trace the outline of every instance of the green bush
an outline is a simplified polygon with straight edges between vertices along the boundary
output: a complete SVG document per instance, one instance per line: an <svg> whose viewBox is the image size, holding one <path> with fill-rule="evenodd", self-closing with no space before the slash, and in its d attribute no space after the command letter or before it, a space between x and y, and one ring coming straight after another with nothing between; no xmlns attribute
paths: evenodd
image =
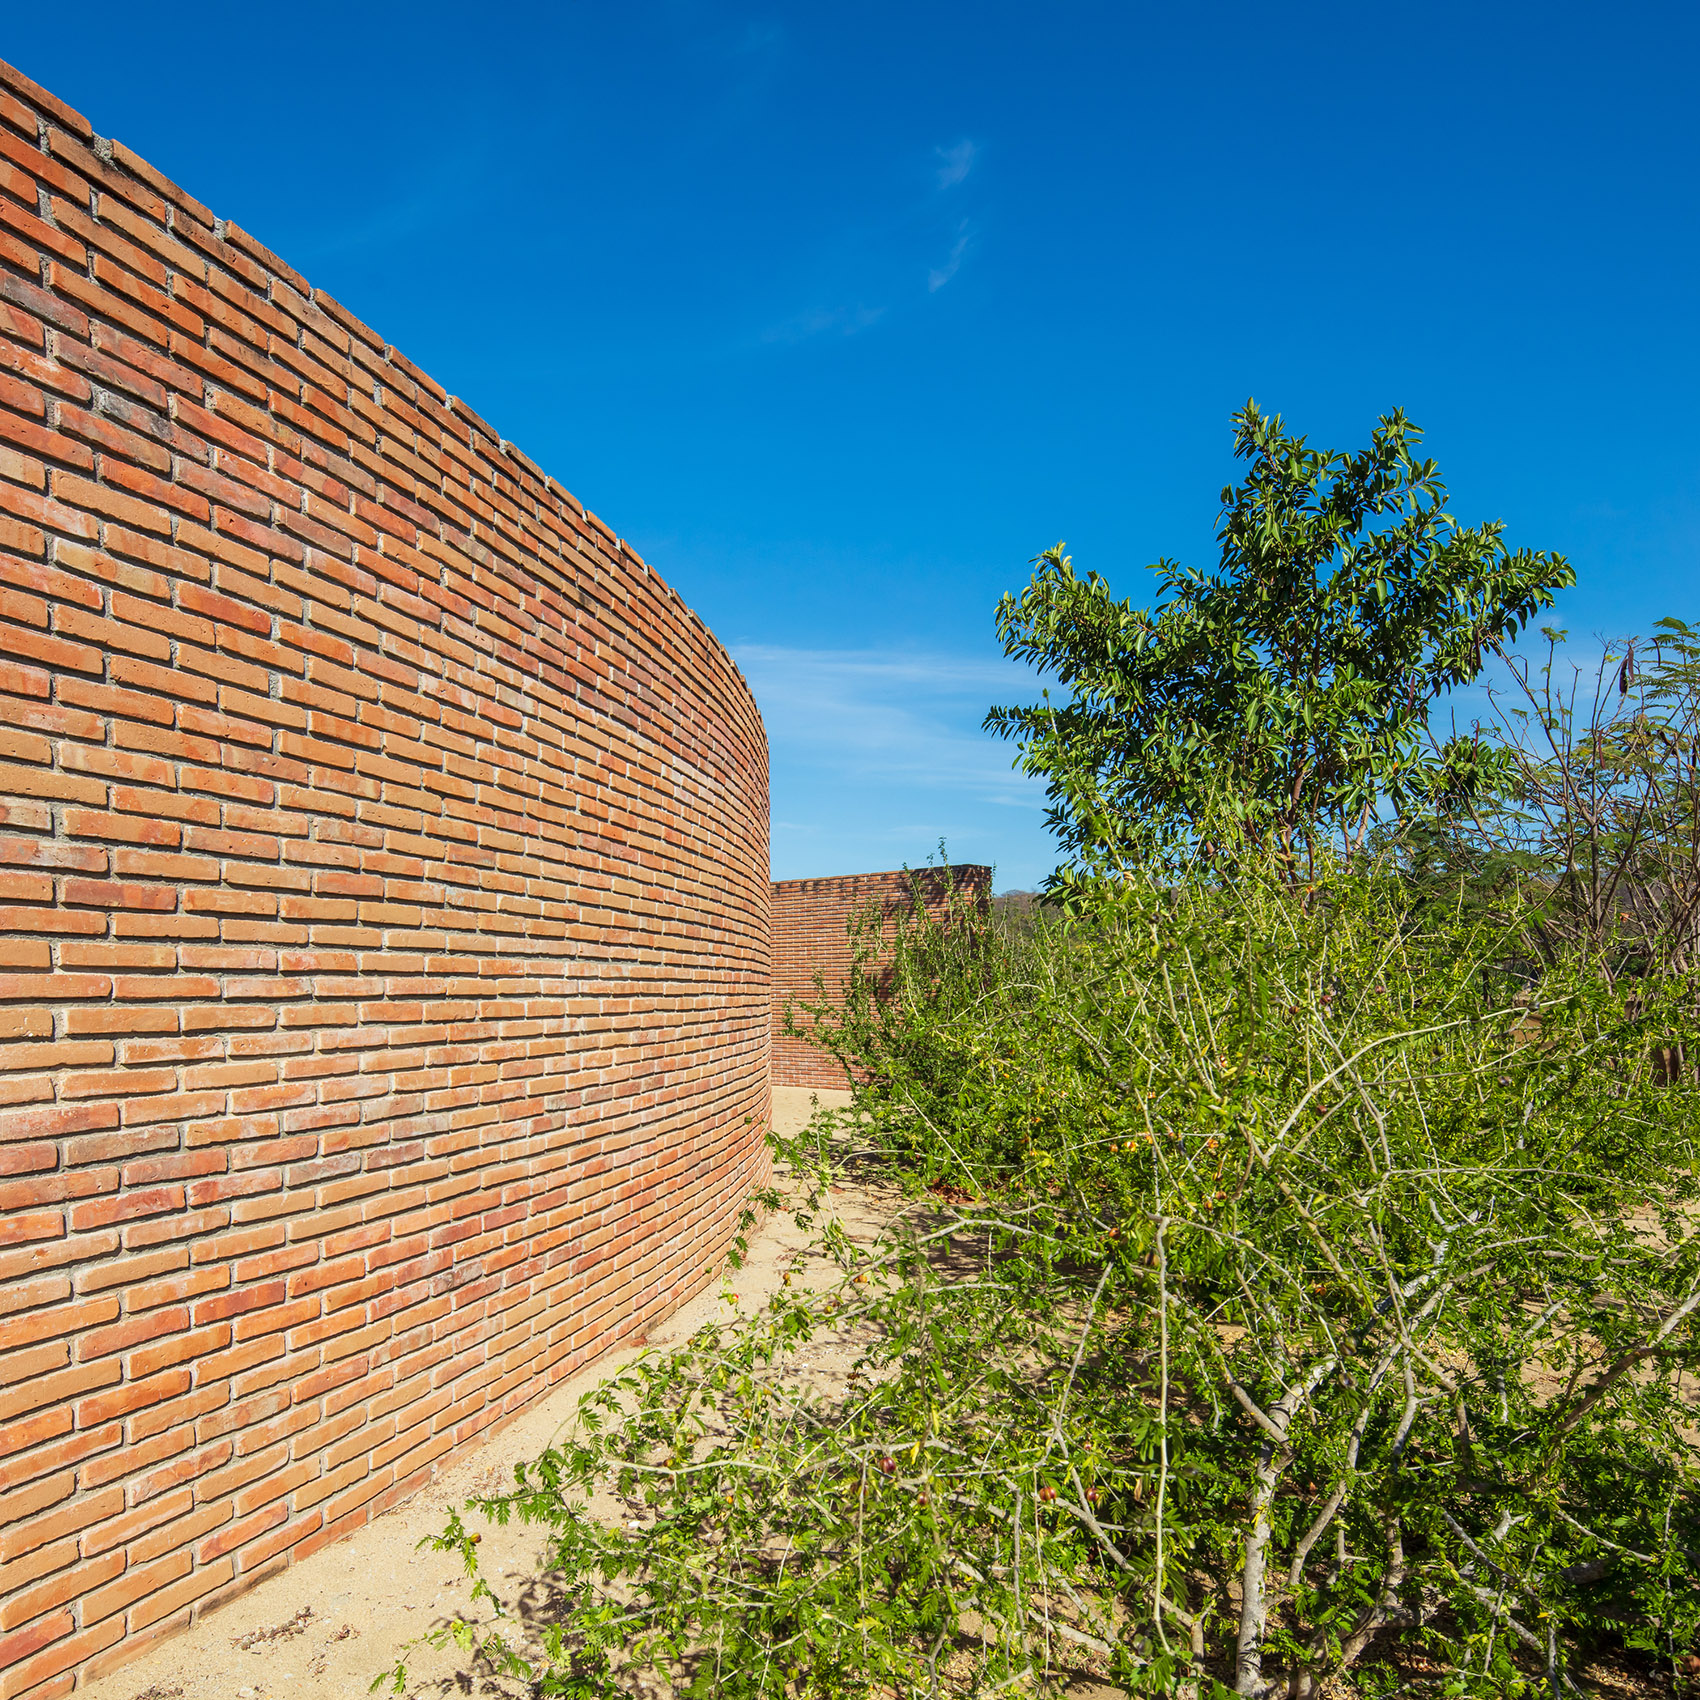
<svg viewBox="0 0 1700 1700"><path fill-rule="evenodd" d="M1426 1648L1444 1694L1563 1693L1592 1652L1626 1647L1675 1665L1700 1625L1700 1519L1687 1374L1698 1359L1697 1090L1649 1061L1693 1028L1692 993L1676 980L1645 983L1629 1001L1602 976L1558 963L1527 993L1501 975L1505 937L1425 907L1419 927L1399 882L1323 862L1313 883L1118 883L1076 919L1019 930L908 921L885 944L896 965L820 1018L838 1055L868 1075L851 1119L779 1148L815 1191L848 1166L900 1178L912 1201L871 1254L827 1230L844 1275L828 1292L784 1288L768 1308L641 1361L586 1401L584 1429L476 1509L544 1525L560 1589L540 1691L612 1696L645 1666L702 1697L1039 1692L1087 1669L1135 1693L1309 1694L1326 1674L1357 1664L1361 1684L1394 1683L1400 1657ZM782 1373L788 1353L828 1335L861 1343L862 1371L840 1400L809 1400ZM594 1521L584 1498L605 1481L643 1506L636 1528ZM458 1518L441 1539L477 1570L474 1538Z"/></svg>

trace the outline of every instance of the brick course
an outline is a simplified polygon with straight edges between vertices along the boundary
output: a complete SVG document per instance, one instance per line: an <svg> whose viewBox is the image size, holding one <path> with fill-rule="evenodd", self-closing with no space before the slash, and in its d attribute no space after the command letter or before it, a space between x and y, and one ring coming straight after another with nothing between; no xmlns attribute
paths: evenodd
<svg viewBox="0 0 1700 1700"><path fill-rule="evenodd" d="M471 411L289 267L15 71L0 66L0 1699L47 1696L403 1498L454 1448L668 1310L706 1279L764 1165L769 1021L766 739L750 692L719 644L629 547Z"/></svg>
<svg viewBox="0 0 1700 1700"><path fill-rule="evenodd" d="M953 885L959 899L981 906L990 900L992 869L970 864L945 870L903 870L777 882L771 888L772 944L772 1064L774 1085L843 1090L851 1082L833 1057L805 1039L785 1033L786 1015L800 1003L813 1003L842 994L858 943L851 934L858 921L873 914L886 923L911 912L917 900L936 918L947 913Z"/></svg>

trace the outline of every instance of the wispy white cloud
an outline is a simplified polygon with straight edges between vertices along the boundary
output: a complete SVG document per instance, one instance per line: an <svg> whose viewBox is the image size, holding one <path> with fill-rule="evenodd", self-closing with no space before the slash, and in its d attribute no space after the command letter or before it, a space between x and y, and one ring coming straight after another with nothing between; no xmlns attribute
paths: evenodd
<svg viewBox="0 0 1700 1700"><path fill-rule="evenodd" d="M838 650L751 644L733 647L735 658L754 689L769 737L773 807L773 860L776 879L923 864L942 839L955 860L995 863L999 889L1032 888L1056 864L1055 848L1045 825L1041 782L1012 770L1013 748L980 730L987 707L994 703L1031 700L1038 692L1031 670L995 655L978 657L907 649Z"/></svg>
<svg viewBox="0 0 1700 1700"><path fill-rule="evenodd" d="M755 333L755 343L789 347L823 337L850 337L915 307L918 299L914 282L924 250L917 251L923 229L933 225L938 210L930 197L873 225L841 231L815 255L814 270L831 278L831 282L816 282L817 304L780 318ZM936 293L954 278L975 246L978 232L965 216L949 227L949 247L942 261L925 268L927 293ZM980 150L974 141L966 139L934 149L936 189L942 193L962 183L974 169ZM819 295L837 298L836 304L820 304Z"/></svg>
<svg viewBox="0 0 1700 1700"><path fill-rule="evenodd" d="M768 328L762 334L761 340L766 343L794 344L821 335L852 336L878 322L887 310L882 306L872 308L862 305L856 307L812 308Z"/></svg>
<svg viewBox="0 0 1700 1700"><path fill-rule="evenodd" d="M971 172L979 150L974 142L965 138L948 147L937 147L935 153L939 162L936 171L936 182L939 190L946 190L964 181Z"/></svg>
<svg viewBox="0 0 1700 1700"><path fill-rule="evenodd" d="M776 755L814 769L821 778L911 783L973 794L979 801L1027 809L1041 807L1039 785L1012 770L1012 748L980 731L981 719L993 701L1022 700L1035 694L1032 671L1011 662L974 660L928 652L842 651L748 644L734 648L734 657L753 687Z"/></svg>
<svg viewBox="0 0 1700 1700"><path fill-rule="evenodd" d="M930 293L936 292L950 282L960 268L972 242L973 231L969 221L964 220L958 225L957 236L948 257L942 266L931 268L928 274L928 289Z"/></svg>

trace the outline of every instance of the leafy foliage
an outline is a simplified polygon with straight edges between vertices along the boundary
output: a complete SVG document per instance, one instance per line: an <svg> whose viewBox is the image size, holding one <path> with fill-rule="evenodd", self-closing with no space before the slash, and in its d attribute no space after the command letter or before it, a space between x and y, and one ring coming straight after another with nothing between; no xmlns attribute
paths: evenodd
<svg viewBox="0 0 1700 1700"><path fill-rule="evenodd" d="M538 1653L459 1624L454 1633L545 1693L608 1700L650 1674L702 1700L1059 1692L1082 1669L1142 1694L1306 1696L1353 1666L1365 1685L1467 1696L1578 1692L1575 1672L1602 1646L1681 1670L1700 1649L1700 1500L1691 1373L1700 1365L1700 1088L1688 1063L1699 1017L1692 979L1700 900L1700 642L1678 623L1570 696L1514 662L1496 725L1435 745L1429 713L1572 579L1561 557L1508 549L1499 524L1459 527L1404 415L1384 417L1361 454L1316 453L1250 404L1234 421L1247 479L1225 493L1216 575L1160 562L1161 602L1137 611L1055 549L998 616L1005 647L1061 681L1066 699L989 715L1048 789L1065 852L1054 911L1012 925L937 923L920 909L889 939L871 931L847 1002L812 1008L813 1031L860 1079L854 1114L777 1144L838 1275L819 1291L789 1279L766 1308L643 1359L583 1402L579 1430L475 1509L545 1527L559 1597ZM825 1208L846 1169L900 1182L908 1201L871 1250L851 1243ZM813 1394L788 1368L827 1340L858 1355L847 1387ZM458 1516L438 1541L477 1571L477 1538ZM634 1514L616 1523L591 1508L611 1488Z"/></svg>
<svg viewBox="0 0 1700 1700"><path fill-rule="evenodd" d="M1489 717L1475 726L1469 742L1488 753L1493 782L1449 815L1418 813L1385 836L1405 856L1412 883L1443 901L1461 899L1502 917L1516 931L1530 966L1583 955L1612 980L1691 972L1700 962L1700 635L1682 621L1667 618L1646 638L1609 645L1590 666L1566 659L1563 633L1548 630L1545 658L1507 655L1498 678L1488 683Z"/></svg>
<svg viewBox="0 0 1700 1700"><path fill-rule="evenodd" d="M1506 942L1481 926L1414 928L1400 883L1330 866L1303 892L1277 878L1163 888L1131 880L1083 921L1021 932L905 925L879 999L865 978L845 1009L816 1011L838 1054L869 1074L853 1124L781 1148L816 1193L848 1163L903 1178L913 1202L870 1255L832 1236L843 1280L820 1292L785 1287L767 1310L642 1361L586 1403L582 1431L478 1509L544 1525L562 1590L540 1692L611 1697L646 1667L702 1697L1036 1692L1088 1667L1135 1693L1311 1693L1322 1676L1404 1641L1441 1657L1450 1695L1558 1692L1602 1640L1676 1660L1700 1625L1700 1505L1684 1376L1698 1362L1697 1091L1650 1066L1650 1048L1688 1034L1692 1002L1656 985L1629 1008L1598 975L1549 972L1534 1002L1482 1003L1483 970ZM812 1399L782 1373L790 1353L830 1337L859 1345L862 1372L842 1399ZM633 1528L591 1518L587 1496L609 1481L641 1508ZM442 1538L476 1568L476 1545L458 1519Z"/></svg>
<svg viewBox="0 0 1700 1700"><path fill-rule="evenodd" d="M1027 590L1001 600L996 618L1004 647L1065 686L1066 700L991 710L986 726L1020 745L1020 767L1047 780L1051 822L1067 855L1088 872L1192 852L1202 841L1258 844L1269 837L1288 855L1333 837L1357 844L1382 805L1468 793L1477 782L1478 745L1467 739L1438 754L1426 748L1429 708L1446 689L1477 677L1487 651L1518 633L1574 576L1561 556L1507 547L1500 521L1462 528L1449 512L1434 462L1416 457L1421 434L1399 411L1380 419L1367 449L1351 454L1313 450L1250 402L1234 419L1235 454L1251 463L1245 482L1223 491L1219 567L1214 575L1160 560L1160 603L1148 610L1117 600L1096 572L1078 578L1061 543L1040 557Z"/></svg>

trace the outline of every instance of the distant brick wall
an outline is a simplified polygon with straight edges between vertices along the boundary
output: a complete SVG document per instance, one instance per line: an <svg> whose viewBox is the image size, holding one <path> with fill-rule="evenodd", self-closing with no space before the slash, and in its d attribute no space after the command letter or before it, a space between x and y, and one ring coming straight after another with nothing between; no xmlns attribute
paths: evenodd
<svg viewBox="0 0 1700 1700"><path fill-rule="evenodd" d="M960 896L979 904L990 899L992 871L986 866L968 865L948 870L891 871L774 883L772 887L772 1061L774 1086L844 1089L850 1082L838 1062L814 1044L784 1032L786 1013L800 1002L818 1002L817 972L829 997L841 990L848 976L857 942L850 935L855 919L871 910L886 918L909 912L918 894L930 913L941 914L947 908L952 883Z"/></svg>
<svg viewBox="0 0 1700 1700"><path fill-rule="evenodd" d="M0 1697L55 1695L408 1494L453 1449L672 1307L707 1278L763 1165L769 1026L766 741L751 693L717 641L628 547L471 412L282 262L13 71L0 71Z"/></svg>

